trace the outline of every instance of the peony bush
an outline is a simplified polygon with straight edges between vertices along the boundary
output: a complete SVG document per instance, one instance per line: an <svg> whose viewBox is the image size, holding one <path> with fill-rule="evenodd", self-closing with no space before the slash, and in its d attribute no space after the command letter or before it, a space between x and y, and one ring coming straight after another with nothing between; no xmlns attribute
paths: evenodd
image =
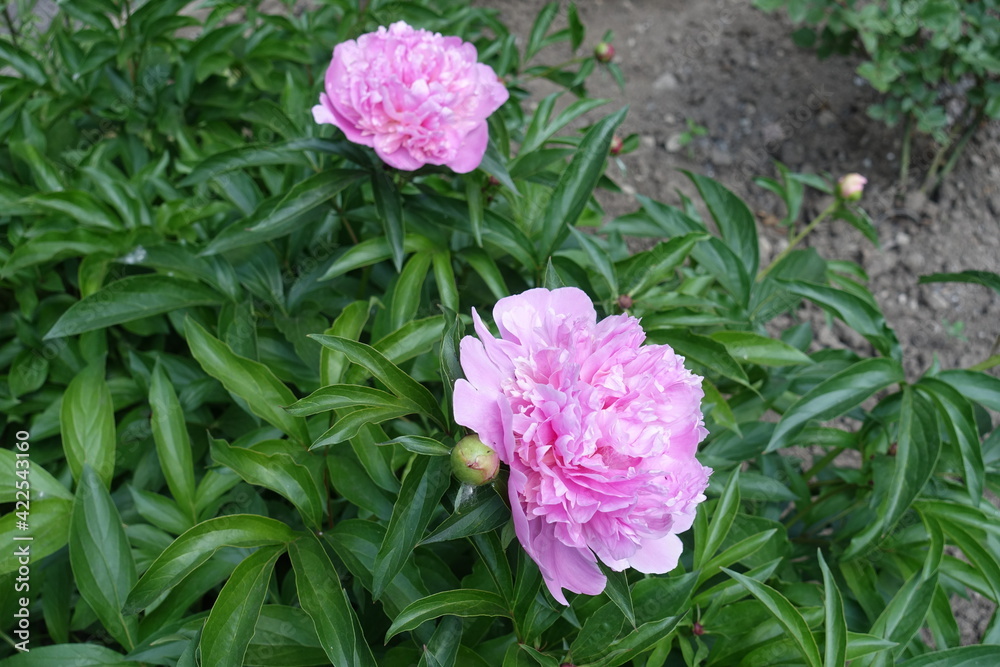
<svg viewBox="0 0 1000 667"><path fill-rule="evenodd" d="M786 250L762 264L753 213L721 183L690 173L698 197L675 205L638 196L634 212L610 220L597 191L616 188L605 163L638 143L618 135L626 112L586 95L590 75L620 77L609 35L594 40L570 3L546 5L523 42L514 38L496 12L461 2L331 0L300 14L270 13L258 4L207 3L192 16L186 2L69 1L46 23L27 0L6 15L0 42L0 295L0 416L5 444L0 475L0 667L67 665L266 666L779 665L968 665L997 663L1000 623L991 615L977 644L964 647L950 602L973 593L1000 602L998 483L1000 386L994 356L971 368L904 371L903 353L857 265L801 246L818 224L853 225L878 241L863 208L863 175L832 181L779 169L780 178L759 180L788 205ZM861 334L863 349L827 349L817 342L814 329L832 320ZM798 221L807 186L835 196L816 220ZM971 270L923 278L1000 284L995 273ZM529 93L538 78L556 92L537 100ZM630 253L627 238L645 238L645 250Z"/></svg>

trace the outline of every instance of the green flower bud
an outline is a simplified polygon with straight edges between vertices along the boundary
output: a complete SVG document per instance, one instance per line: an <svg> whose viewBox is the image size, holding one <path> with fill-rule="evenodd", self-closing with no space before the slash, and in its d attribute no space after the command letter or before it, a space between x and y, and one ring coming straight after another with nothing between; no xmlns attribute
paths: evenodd
<svg viewBox="0 0 1000 667"><path fill-rule="evenodd" d="M470 435L459 441L453 449L451 457L453 473L461 482L477 486L491 482L496 476L499 469L499 458L496 452L482 442L478 436Z"/></svg>

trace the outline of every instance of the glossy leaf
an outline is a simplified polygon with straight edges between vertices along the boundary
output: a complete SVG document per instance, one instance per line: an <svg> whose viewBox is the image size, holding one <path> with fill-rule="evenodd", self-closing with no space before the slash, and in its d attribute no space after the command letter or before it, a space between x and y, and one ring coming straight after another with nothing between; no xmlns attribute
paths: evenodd
<svg viewBox="0 0 1000 667"><path fill-rule="evenodd" d="M428 596L409 605L396 617L386 633L386 642L397 634L414 629L426 621L446 615L464 617L484 616L501 617L510 617L510 612L502 598L496 594L488 591L469 589L446 591Z"/></svg>
<svg viewBox="0 0 1000 667"><path fill-rule="evenodd" d="M797 349L779 340L747 332L727 331L712 333L711 338L723 344L728 352L733 358L744 362L768 366L784 366L814 363L810 358Z"/></svg>
<svg viewBox="0 0 1000 667"><path fill-rule="evenodd" d="M192 458L191 445L186 426L184 413L166 371L162 365L157 365L154 370L150 386L149 401L151 412L151 428L161 468L171 493L177 503L185 508L186 512L192 519L196 519L194 468Z"/></svg>
<svg viewBox="0 0 1000 667"><path fill-rule="evenodd" d="M426 387L418 383L370 346L337 336L321 335L310 336L326 347L345 354L349 360L363 367L398 397L405 397L420 406L420 410L443 425L444 419L440 406Z"/></svg>
<svg viewBox="0 0 1000 667"><path fill-rule="evenodd" d="M772 452L795 443L795 436L812 420L824 421L841 415L860 404L871 395L894 383L903 382L906 378L898 362L883 358L874 358L858 362L820 383L788 408L775 430L765 452Z"/></svg>
<svg viewBox="0 0 1000 667"><path fill-rule="evenodd" d="M599 179L603 173L612 137L625 118L627 109L622 109L598 122L588 131L566 169L561 175L542 218L540 246L542 258L551 255L558 243L568 232L568 227L574 225L586 206Z"/></svg>
<svg viewBox="0 0 1000 667"><path fill-rule="evenodd" d="M70 524L69 542L70 560L77 588L110 634L121 644L131 651L138 639L138 623L134 615L123 615L122 606L137 578L136 568L119 513L104 483L90 466L85 464L80 476Z"/></svg>
<svg viewBox="0 0 1000 667"><path fill-rule="evenodd" d="M52 327L46 335L46 339L75 335L193 306L219 304L224 299L213 290L198 283L156 274L149 274L124 278L106 286L99 291L72 305Z"/></svg>
<svg viewBox="0 0 1000 667"><path fill-rule="evenodd" d="M254 413L297 440L303 445L311 441L304 419L290 415L281 407L293 403L295 398L291 391L277 379L268 367L258 362L238 356L224 343L214 337L192 319L187 318L184 325L185 333L192 354L206 373L220 381L229 391L242 398Z"/></svg>
<svg viewBox="0 0 1000 667"><path fill-rule="evenodd" d="M139 580L130 593L124 609L124 613L133 613L149 606L166 590L173 587L210 558L221 548L226 546L247 548L274 545L284 545L296 538L293 532L286 524L276 520L256 515L232 515L215 518L202 522L180 536L160 554Z"/></svg>
<svg viewBox="0 0 1000 667"><path fill-rule="evenodd" d="M242 667L267 591L275 561L284 552L285 546L262 546L238 565L218 596L205 623L200 642L202 663L226 667Z"/></svg>
<svg viewBox="0 0 1000 667"><path fill-rule="evenodd" d="M248 483L270 489L283 496L298 509L306 524L315 529L321 526L325 510L325 504L323 495L309 469L299 463L289 454L278 452L268 454L250 449L232 446L221 440L213 440L212 445L212 458L219 463L233 470Z"/></svg>
<svg viewBox="0 0 1000 667"><path fill-rule="evenodd" d="M816 641L800 611L776 590L767 585L733 571L726 569L726 573L735 579L766 607L778 621L794 642L797 649L810 667L822 667L823 663Z"/></svg>
<svg viewBox="0 0 1000 667"><path fill-rule="evenodd" d="M356 665L363 667L376 664L370 649L365 641L363 630L342 586L339 577L322 545L314 536L310 535L290 543L288 550L295 576L296 588L302 608L308 613L328 657L333 664Z"/></svg>
<svg viewBox="0 0 1000 667"><path fill-rule="evenodd" d="M105 379L104 364L90 364L72 380L64 393L60 414L60 427L66 459L75 479L79 480L85 465L89 465L103 482L105 487L110 487L115 467L116 437L112 397Z"/></svg>
<svg viewBox="0 0 1000 667"><path fill-rule="evenodd" d="M372 594L375 599L379 598L389 583L402 568L410 553L420 540L450 481L449 462L441 457L431 457L417 456L413 461L400 490L385 536L374 562Z"/></svg>

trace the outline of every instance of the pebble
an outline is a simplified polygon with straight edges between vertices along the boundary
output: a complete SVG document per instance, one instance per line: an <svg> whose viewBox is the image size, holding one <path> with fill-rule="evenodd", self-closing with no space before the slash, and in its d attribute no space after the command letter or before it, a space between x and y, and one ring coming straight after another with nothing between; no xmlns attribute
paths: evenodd
<svg viewBox="0 0 1000 667"><path fill-rule="evenodd" d="M670 91L675 90L680 86L676 76L671 72L664 72L653 82L653 89L657 91Z"/></svg>
<svg viewBox="0 0 1000 667"><path fill-rule="evenodd" d="M729 166L733 163L733 159L729 152L719 148L714 148L711 153L711 160L717 167Z"/></svg>
<svg viewBox="0 0 1000 667"><path fill-rule="evenodd" d="M675 133L667 140L666 149L669 153L677 153L683 148L682 141L683 133Z"/></svg>
<svg viewBox="0 0 1000 667"><path fill-rule="evenodd" d="M817 116L817 121L821 128L829 128L838 123L838 116L828 109L822 109Z"/></svg>

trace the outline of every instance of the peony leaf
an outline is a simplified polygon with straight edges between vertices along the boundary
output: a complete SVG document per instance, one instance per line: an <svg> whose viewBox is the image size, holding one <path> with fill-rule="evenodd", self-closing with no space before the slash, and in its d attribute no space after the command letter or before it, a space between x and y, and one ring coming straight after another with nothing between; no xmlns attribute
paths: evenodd
<svg viewBox="0 0 1000 667"><path fill-rule="evenodd" d="M196 282L158 274L148 274L127 277L112 283L72 305L66 311L45 335L46 339L70 336L193 306L218 304L224 301L223 297L212 289Z"/></svg>
<svg viewBox="0 0 1000 667"><path fill-rule="evenodd" d="M551 255L568 233L568 229L575 224L590 200L595 187L603 173L612 137L625 118L627 107L595 123L584 137L565 171L561 175L541 219L539 246L543 258Z"/></svg>
<svg viewBox="0 0 1000 667"><path fill-rule="evenodd" d="M892 653L898 659L907 645L923 624L931 604L937 586L938 576L936 572L929 578L924 579L921 572L917 571L901 587L872 626L870 634L898 643ZM869 667L893 664L891 657L885 654L879 654L875 656L868 656L853 663L860 667Z"/></svg>
<svg viewBox="0 0 1000 667"><path fill-rule="evenodd" d="M889 532L918 496L933 473L941 450L941 443L934 413L927 401L915 393L911 387L904 387L897 437L897 453L894 459L893 471L885 501L879 512L883 519L882 533Z"/></svg>
<svg viewBox="0 0 1000 667"><path fill-rule="evenodd" d="M951 440L951 445L957 445L962 459L965 483L970 497L974 505L979 505L982 498L985 484L985 469L983 461L982 449L972 404L958 391L946 383L931 377L924 377L916 385L917 389L927 393L932 402L938 407L937 411Z"/></svg>
<svg viewBox="0 0 1000 667"><path fill-rule="evenodd" d="M413 549L419 542L429 522L450 482L449 461L441 457L416 456L403 481L386 533L372 567L373 574L372 595L374 599L380 598L390 581L399 573Z"/></svg>
<svg viewBox="0 0 1000 667"><path fill-rule="evenodd" d="M749 276L756 276L759 262L759 253L756 228L754 216L746 205L731 192L714 180L684 170L685 175L694 183L720 231L724 241L740 259L742 265Z"/></svg>
<svg viewBox="0 0 1000 667"><path fill-rule="evenodd" d="M192 354L206 373L220 381L227 390L243 399L253 413L303 444L308 444L311 440L305 420L287 413L281 406L290 405L296 400L293 393L262 363L236 355L227 345L210 334L192 318L187 317L184 324L184 332Z"/></svg>
<svg viewBox="0 0 1000 667"><path fill-rule="evenodd" d="M138 639L138 623L134 614L122 614L122 605L137 579L136 567L120 515L104 482L89 465L84 464L80 475L70 523L69 540L70 561L77 587L104 627L123 646L132 650Z"/></svg>
<svg viewBox="0 0 1000 667"><path fill-rule="evenodd" d="M843 599L832 573L826 563L821 550L817 550L817 556L823 576L825 623L824 627L825 632L824 665L843 665L847 659L848 641L848 634Z"/></svg>
<svg viewBox="0 0 1000 667"><path fill-rule="evenodd" d="M805 620L799 610L777 591L771 587L746 576L724 568L723 571L736 580L766 607L790 636L799 652L810 667L822 667L823 663L816 641Z"/></svg>
<svg viewBox="0 0 1000 667"><path fill-rule="evenodd" d="M489 486L477 487L472 498L465 502L446 519L427 537L419 543L423 545L432 543L458 539L492 531L506 524L511 519L510 510L493 488Z"/></svg>
<svg viewBox="0 0 1000 667"><path fill-rule="evenodd" d="M397 615L384 637L386 642L399 633L413 630L426 621L445 616L473 617L481 616L510 618L510 612L502 598L498 595L488 591L468 589L439 592L411 603Z"/></svg>
<svg viewBox="0 0 1000 667"><path fill-rule="evenodd" d="M261 547L238 565L216 599L205 623L200 641L200 647L203 664L221 667L242 667L264 601L275 562L285 549L284 545Z"/></svg>
<svg viewBox="0 0 1000 667"><path fill-rule="evenodd" d="M376 170L371 176L372 189L377 211L382 222L385 237L388 241L392 259L397 272L401 271L405 251L404 246L405 226L402 201L402 197L396 185L384 171Z"/></svg>
<svg viewBox="0 0 1000 667"><path fill-rule="evenodd" d="M912 658L901 663L897 663L898 667L991 667L1000 663L1000 646L992 645L972 645L935 652Z"/></svg>
<svg viewBox="0 0 1000 667"><path fill-rule="evenodd" d="M827 379L816 386L787 409L774 431L765 454L797 443L795 438L811 420L825 421L841 415L859 405L868 397L894 383L906 381L903 371L898 361L885 358L873 358L857 362Z"/></svg>
<svg viewBox="0 0 1000 667"><path fill-rule="evenodd" d="M355 665L362 667L376 664L357 617L340 582L340 578L322 544L311 534L289 544L288 550L295 576L296 589L302 606L311 619L324 650L332 663L338 665Z"/></svg>
<svg viewBox="0 0 1000 667"><path fill-rule="evenodd" d="M324 335L312 335L311 337L327 348L343 353L353 362L363 367L398 397L404 398L417 404L423 412L443 426L445 421L439 402L432 396L429 390L402 371L382 354L370 346L338 336Z"/></svg>
<svg viewBox="0 0 1000 667"><path fill-rule="evenodd" d="M89 465L103 482L109 488L114 474L116 446L116 434L112 396L105 378L105 368L102 362L89 365L72 379L63 396L59 421L66 460L75 479L79 479L85 465Z"/></svg>
<svg viewBox="0 0 1000 667"><path fill-rule="evenodd" d="M297 508L306 525L316 529L320 528L325 511L324 497L309 469L297 462L290 454L278 452L268 454L248 448L231 446L223 440L212 440L211 450L214 461L233 470L248 483L269 489L283 496Z"/></svg>
<svg viewBox="0 0 1000 667"><path fill-rule="evenodd" d="M246 548L270 545L283 545L295 538L293 531L285 524L276 520L256 515L230 515L204 521L183 534L165 549L146 571L132 590L124 606L124 613L128 614L148 607L167 589L171 588L212 557L220 548L229 546Z"/></svg>
<svg viewBox="0 0 1000 667"><path fill-rule="evenodd" d="M158 458L169 489L176 502L185 509L187 515L192 521L198 519L195 504L195 481L190 439L187 430L184 413L166 371L159 362L154 369L150 385L149 400L151 411L151 426Z"/></svg>
<svg viewBox="0 0 1000 667"><path fill-rule="evenodd" d="M970 270L960 272L954 273L938 273L920 276L918 283L922 284L944 282L959 282L977 284L991 288L1000 295L1000 274L988 271Z"/></svg>
<svg viewBox="0 0 1000 667"><path fill-rule="evenodd" d="M289 234L300 224L302 218L366 175L365 171L341 169L317 173L293 186L288 192L274 196L257 205L249 216L236 222L219 233L203 251L201 255L212 255L260 243ZM231 185L230 190L236 192Z"/></svg>
<svg viewBox="0 0 1000 667"><path fill-rule="evenodd" d="M794 347L778 340L747 332L731 331L721 331L711 334L711 338L723 344L733 358L743 362L768 366L783 366L813 363L812 359Z"/></svg>

